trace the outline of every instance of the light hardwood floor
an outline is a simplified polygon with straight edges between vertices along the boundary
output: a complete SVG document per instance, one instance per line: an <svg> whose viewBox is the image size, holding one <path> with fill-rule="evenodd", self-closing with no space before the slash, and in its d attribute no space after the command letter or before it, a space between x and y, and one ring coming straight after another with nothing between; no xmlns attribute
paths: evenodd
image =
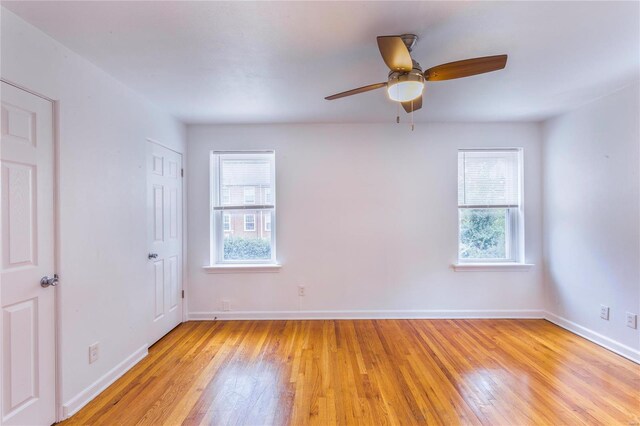
<svg viewBox="0 0 640 426"><path fill-rule="evenodd" d="M188 425L353 424L379 425L442 424L542 425L559 424L640 425L640 366L544 320L329 320L325 321L248 321L190 322L180 325L150 349L150 355L64 424Z"/></svg>

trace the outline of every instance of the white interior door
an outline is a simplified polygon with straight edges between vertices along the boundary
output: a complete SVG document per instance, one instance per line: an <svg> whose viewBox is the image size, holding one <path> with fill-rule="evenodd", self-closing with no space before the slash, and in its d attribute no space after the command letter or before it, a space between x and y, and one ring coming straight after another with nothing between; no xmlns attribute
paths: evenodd
<svg viewBox="0 0 640 426"><path fill-rule="evenodd" d="M54 286L42 287L41 280L42 276L54 277L54 160L52 103L41 98L2 82L0 95L1 103L1 217L2 235L1 258L2 264L0 297L2 309L2 423L6 425L51 425L55 420L55 335Z"/></svg>
<svg viewBox="0 0 640 426"><path fill-rule="evenodd" d="M182 155L149 141L148 146L147 170L148 192L147 199L148 231L148 280L149 290L148 294L152 294L153 310L150 343L154 343L182 321Z"/></svg>

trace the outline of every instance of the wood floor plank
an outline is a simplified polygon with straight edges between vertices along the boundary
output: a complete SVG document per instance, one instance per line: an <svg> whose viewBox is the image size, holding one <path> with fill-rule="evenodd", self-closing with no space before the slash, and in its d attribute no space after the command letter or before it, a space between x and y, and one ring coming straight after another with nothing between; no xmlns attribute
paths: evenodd
<svg viewBox="0 0 640 426"><path fill-rule="evenodd" d="M62 425L370 425L451 425L458 424L511 425L571 424L640 425L640 366L544 320L325 320L321 321L248 321L188 322L180 325L151 348L148 356Z"/></svg>

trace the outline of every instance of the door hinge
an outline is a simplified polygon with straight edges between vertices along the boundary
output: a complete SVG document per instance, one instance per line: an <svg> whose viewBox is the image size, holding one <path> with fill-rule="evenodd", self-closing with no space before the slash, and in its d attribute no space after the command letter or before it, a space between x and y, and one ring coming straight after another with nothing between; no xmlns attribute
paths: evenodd
<svg viewBox="0 0 640 426"><path fill-rule="evenodd" d="M184 299L184 298L185 293L183 289L181 293L182 299Z"/></svg>
<svg viewBox="0 0 640 426"><path fill-rule="evenodd" d="M181 177L184 177L184 170L182 167L181 172Z"/></svg>

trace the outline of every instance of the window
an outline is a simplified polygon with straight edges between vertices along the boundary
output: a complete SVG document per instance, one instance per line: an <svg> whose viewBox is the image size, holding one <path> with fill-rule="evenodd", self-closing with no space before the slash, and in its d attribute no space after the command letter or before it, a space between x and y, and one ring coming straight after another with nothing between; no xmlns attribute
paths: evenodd
<svg viewBox="0 0 640 426"><path fill-rule="evenodd" d="M264 200L265 204L272 203L271 190L270 188L265 188L264 191Z"/></svg>
<svg viewBox="0 0 640 426"><path fill-rule="evenodd" d="M275 156L273 151L267 152L211 152L211 227L212 231L211 250L211 264L276 264L275 241ZM256 193L260 196L263 189L268 189L272 196L261 203L256 197Z"/></svg>
<svg viewBox="0 0 640 426"><path fill-rule="evenodd" d="M245 214L244 217L244 231L255 231L255 214Z"/></svg>
<svg viewBox="0 0 640 426"><path fill-rule="evenodd" d="M231 192L230 188L223 188L222 191L222 203L223 205L227 205L231 204Z"/></svg>
<svg viewBox="0 0 640 426"><path fill-rule="evenodd" d="M255 204L255 187L246 187L246 185L243 189L244 193L244 204Z"/></svg>
<svg viewBox="0 0 640 426"><path fill-rule="evenodd" d="M523 226L521 194L522 182L521 172L522 154L521 149L506 149L484 150L459 150L458 158L459 262L523 262Z"/></svg>

